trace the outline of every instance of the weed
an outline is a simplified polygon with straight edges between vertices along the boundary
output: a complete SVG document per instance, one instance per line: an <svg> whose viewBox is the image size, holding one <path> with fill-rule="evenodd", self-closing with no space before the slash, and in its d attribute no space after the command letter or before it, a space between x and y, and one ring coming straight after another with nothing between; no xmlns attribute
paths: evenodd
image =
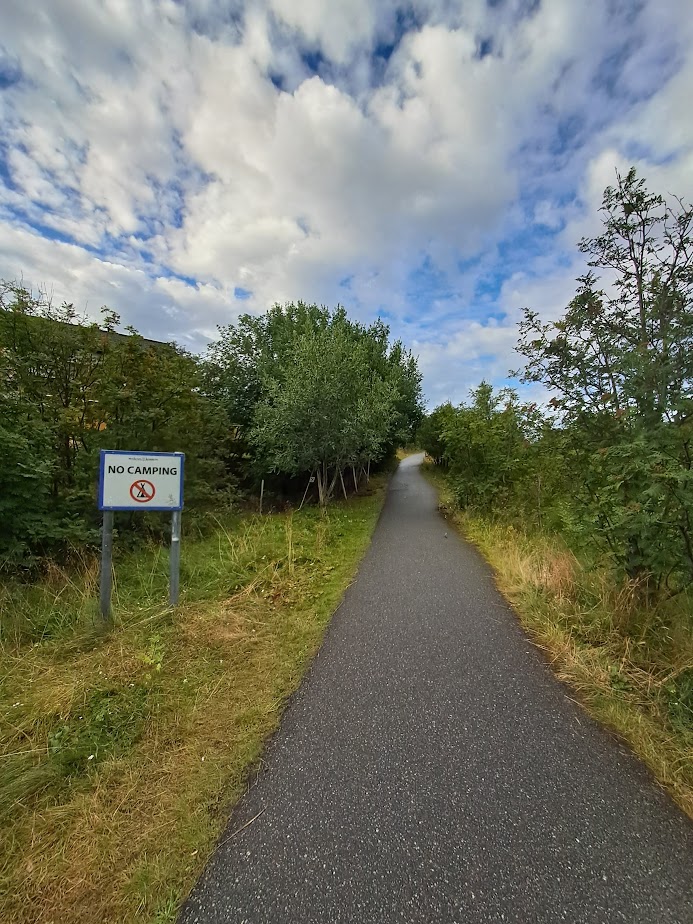
<svg viewBox="0 0 693 924"><path fill-rule="evenodd" d="M670 678L663 686L666 704L672 723L687 734L693 734L693 667L689 667Z"/></svg>
<svg viewBox="0 0 693 924"><path fill-rule="evenodd" d="M120 689L95 690L89 694L84 704L76 709L69 719L56 725L48 735L48 757L60 768L61 776L70 777L87 772L93 760L93 767L106 758L128 749L140 736L146 715L149 689L132 683Z"/></svg>

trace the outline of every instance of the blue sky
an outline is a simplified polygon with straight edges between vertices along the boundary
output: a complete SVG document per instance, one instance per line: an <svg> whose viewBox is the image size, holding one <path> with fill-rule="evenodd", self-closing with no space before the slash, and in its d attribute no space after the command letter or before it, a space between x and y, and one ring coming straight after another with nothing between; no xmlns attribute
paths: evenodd
<svg viewBox="0 0 693 924"><path fill-rule="evenodd" d="M461 0L340 0L90 0L5 0L0 17L0 278L20 278L95 315L105 303L145 334L202 350L218 325L291 299L343 304L362 321L382 316L420 357L428 402L459 401L484 377L501 384L519 360L513 351L518 318L524 305L556 318L569 301L582 265L576 241L595 231L601 194L618 170L634 164L655 190L693 198L693 22L690 0Z"/></svg>

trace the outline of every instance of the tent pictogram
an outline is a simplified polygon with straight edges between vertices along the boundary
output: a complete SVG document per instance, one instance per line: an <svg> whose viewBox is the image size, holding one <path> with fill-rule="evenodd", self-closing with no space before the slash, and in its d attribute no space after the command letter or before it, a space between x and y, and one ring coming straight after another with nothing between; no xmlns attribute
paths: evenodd
<svg viewBox="0 0 693 924"><path fill-rule="evenodd" d="M141 479L134 482L130 487L129 492L132 499L139 503L146 503L150 501L154 498L156 491L154 484L150 480Z"/></svg>

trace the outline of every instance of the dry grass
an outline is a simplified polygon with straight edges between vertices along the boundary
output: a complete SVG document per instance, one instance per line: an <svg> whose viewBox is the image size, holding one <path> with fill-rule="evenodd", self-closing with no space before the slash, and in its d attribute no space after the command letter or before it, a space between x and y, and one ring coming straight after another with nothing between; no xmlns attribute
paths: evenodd
<svg viewBox="0 0 693 924"><path fill-rule="evenodd" d="M140 561L138 576L122 568L118 629L105 638L79 630L26 646L5 644L0 679L0 704L7 717L0 728L0 783L6 809L0 853L0 920L9 924L114 924L170 921L210 853L267 737L277 726L285 700L297 686L322 637L326 625L369 540L383 497L382 484L372 494L335 507L324 519L316 510L219 524L215 535L187 548L187 600L174 615L156 597L161 589L156 563ZM142 599L141 576L151 584L152 596ZM69 596L56 577L53 590ZM141 604L131 585L139 586ZM213 570L207 559L218 556Z"/></svg>
<svg viewBox="0 0 693 924"><path fill-rule="evenodd" d="M558 677L572 688L576 698L592 716L617 733L649 767L684 811L693 819L693 613L690 600L683 595L656 607L646 605L636 583L617 581L607 568L585 568L558 536L525 533L511 525L455 511L442 473L428 466L427 473L439 491L447 515L466 536L477 545L493 567L499 588L512 604L525 628L550 662Z"/></svg>

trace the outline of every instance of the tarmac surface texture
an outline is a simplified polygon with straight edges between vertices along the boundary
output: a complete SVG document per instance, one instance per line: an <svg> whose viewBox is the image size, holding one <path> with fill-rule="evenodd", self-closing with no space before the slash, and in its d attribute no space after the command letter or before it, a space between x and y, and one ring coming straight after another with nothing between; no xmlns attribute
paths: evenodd
<svg viewBox="0 0 693 924"><path fill-rule="evenodd" d="M181 914L180 924L509 924L685 924L693 921L693 826L624 746L580 711L524 634L477 551L450 530L437 509L435 492L419 472L420 455L406 459L395 474L372 544L332 623L307 678L291 702L248 792L234 811L225 835Z"/></svg>

